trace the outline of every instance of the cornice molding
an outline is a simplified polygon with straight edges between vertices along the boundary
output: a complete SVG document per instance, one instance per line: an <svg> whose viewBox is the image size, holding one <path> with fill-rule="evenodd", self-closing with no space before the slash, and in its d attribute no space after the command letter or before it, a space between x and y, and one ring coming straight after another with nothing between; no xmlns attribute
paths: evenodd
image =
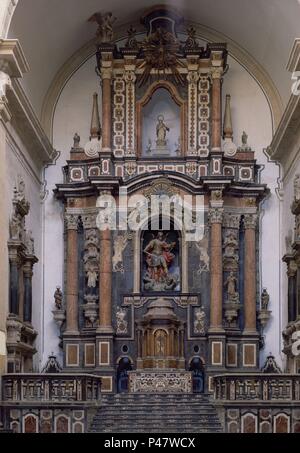
<svg viewBox="0 0 300 453"><path fill-rule="evenodd" d="M190 21L186 21L186 27L191 25L195 28L197 38L212 43L227 42L228 50L231 57L247 70L249 74L253 77L263 91L269 105L271 113L273 127L273 131L278 127L283 111L283 104L279 93L275 85L267 71L257 62L253 56L235 42L228 37L208 27ZM53 119L57 103L60 95L63 89L74 73L90 58L95 54L96 50L96 38L95 38L76 51L63 65L59 70L53 80L47 92L43 102L41 121L45 131L52 143L53 138ZM119 26L115 31L115 38L117 42L127 37L127 30L131 24L137 30L137 34L141 34L145 33L144 27L137 21L134 23L130 22Z"/></svg>
<svg viewBox="0 0 300 453"><path fill-rule="evenodd" d="M290 98L275 133L267 152L271 159L275 160L281 163L284 171L284 179L287 176L293 167L299 153L300 139L299 135L300 115L300 95L291 94ZM287 66L287 70L292 73L300 70L300 39L296 39L293 44Z"/></svg>
<svg viewBox="0 0 300 453"><path fill-rule="evenodd" d="M40 123L18 79L12 79L12 87L7 92L8 103L12 117L12 125L16 127L19 132L22 139L27 146L28 151L34 160L38 159L39 162L43 165L50 163L55 159L57 153L53 148Z"/></svg>
<svg viewBox="0 0 300 453"><path fill-rule="evenodd" d="M8 64L6 69L1 69L8 74L12 78L21 78L25 73L29 72L29 66L21 46L18 39L0 39L0 62Z"/></svg>

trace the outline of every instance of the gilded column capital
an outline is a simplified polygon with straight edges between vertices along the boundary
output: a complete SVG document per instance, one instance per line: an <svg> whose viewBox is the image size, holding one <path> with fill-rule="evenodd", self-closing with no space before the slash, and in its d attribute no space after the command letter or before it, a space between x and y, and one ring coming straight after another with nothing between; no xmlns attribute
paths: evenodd
<svg viewBox="0 0 300 453"><path fill-rule="evenodd" d="M243 221L245 229L255 229L257 225L258 217L258 215L256 214L246 214L244 215L244 219Z"/></svg>
<svg viewBox="0 0 300 453"><path fill-rule="evenodd" d="M65 222L67 230L77 230L78 226L78 215L72 214L65 214Z"/></svg>
<svg viewBox="0 0 300 453"><path fill-rule="evenodd" d="M112 78L112 68L110 67L102 67L101 70L101 76L102 80L106 80L104 79L111 80Z"/></svg>
<svg viewBox="0 0 300 453"><path fill-rule="evenodd" d="M212 81L218 79L220 80L222 78L223 72L223 68L221 67L214 67L213 69L212 67L210 74Z"/></svg>
<svg viewBox="0 0 300 453"><path fill-rule="evenodd" d="M208 217L209 219L210 224L222 224L223 220L224 210L223 208L210 208Z"/></svg>

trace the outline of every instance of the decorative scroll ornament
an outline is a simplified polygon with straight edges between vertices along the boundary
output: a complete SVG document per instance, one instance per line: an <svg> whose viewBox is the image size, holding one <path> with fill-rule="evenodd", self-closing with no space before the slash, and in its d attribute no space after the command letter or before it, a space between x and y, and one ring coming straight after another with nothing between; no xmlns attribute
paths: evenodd
<svg viewBox="0 0 300 453"><path fill-rule="evenodd" d="M282 373L281 369L280 368L277 364L275 358L272 354L271 352L270 352L266 359L265 363L261 370L264 373Z"/></svg>
<svg viewBox="0 0 300 453"><path fill-rule="evenodd" d="M195 334L198 334L205 335L206 330L205 329L206 314L205 313L202 307L199 308L195 310L194 330Z"/></svg>
<svg viewBox="0 0 300 453"><path fill-rule="evenodd" d="M233 271L238 269L238 263L239 259L238 252L239 247L238 238L238 231L236 230L228 230L226 233L225 237L224 246L224 253L223 258L224 270Z"/></svg>
<svg viewBox="0 0 300 453"><path fill-rule="evenodd" d="M123 335L128 333L128 321L124 318L126 318L126 310L120 307L116 313L116 317L117 327L116 333L119 335Z"/></svg>
<svg viewBox="0 0 300 453"><path fill-rule="evenodd" d="M109 44L113 42L114 34L113 29L113 25L117 19L112 15L111 11L104 14L97 12L95 14L90 17L89 22L96 22L98 26L97 32L96 35L98 39L98 43L101 44Z"/></svg>
<svg viewBox="0 0 300 453"><path fill-rule="evenodd" d="M195 243L196 246L200 253L200 262L199 267L197 271L197 273L201 275L203 271L204 272L208 272L210 268L210 264L209 249L209 229L205 227L205 233L203 237L200 241L196 242Z"/></svg>
<svg viewBox="0 0 300 453"><path fill-rule="evenodd" d="M123 253L127 246L128 242L128 241L132 239L133 235L132 233L124 232L123 234L119 234L115 239L114 244L114 254L112 258L112 266L113 272L119 272L123 274L124 274L123 257Z"/></svg>
<svg viewBox="0 0 300 453"><path fill-rule="evenodd" d="M125 48L131 50L139 50L141 45L137 40L136 37L136 29L134 29L132 25L131 25L127 32L128 37L126 42L125 44Z"/></svg>
<svg viewBox="0 0 300 453"><path fill-rule="evenodd" d="M186 31L188 36L187 39L184 44L184 49L187 50L199 50L199 44L197 43L196 36L196 31L194 27L193 26L189 26Z"/></svg>
<svg viewBox="0 0 300 453"><path fill-rule="evenodd" d="M154 69L158 79L162 75L171 74L177 84L184 85L185 80L178 70L178 66L184 67L184 65L177 56L180 49L180 43L173 34L159 27L155 31L145 38L141 45L141 48L145 55L145 59L138 69L143 71L138 80L139 86L144 85L149 79L152 69Z"/></svg>

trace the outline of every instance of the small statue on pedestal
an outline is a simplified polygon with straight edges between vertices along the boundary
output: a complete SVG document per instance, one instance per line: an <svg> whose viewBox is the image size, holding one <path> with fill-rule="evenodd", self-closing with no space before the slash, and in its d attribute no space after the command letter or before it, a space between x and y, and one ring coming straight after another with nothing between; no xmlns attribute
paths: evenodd
<svg viewBox="0 0 300 453"><path fill-rule="evenodd" d="M261 296L261 309L267 311L268 309L270 298L270 297L266 289L267 288L263 288L263 290Z"/></svg>
<svg viewBox="0 0 300 453"><path fill-rule="evenodd" d="M237 280L237 278L235 277L233 272L231 271L224 285L227 289L228 301L236 301L238 298L238 294L236 290Z"/></svg>
<svg viewBox="0 0 300 453"><path fill-rule="evenodd" d="M157 137L156 146L159 148L164 148L167 146L166 133L170 131L169 127L164 123L164 117L163 115L159 115L157 119L158 119L158 123L156 127L156 131Z"/></svg>
<svg viewBox="0 0 300 453"><path fill-rule="evenodd" d="M57 287L55 292L54 294L55 306L57 310L61 310L62 309L62 305L63 295L60 287Z"/></svg>

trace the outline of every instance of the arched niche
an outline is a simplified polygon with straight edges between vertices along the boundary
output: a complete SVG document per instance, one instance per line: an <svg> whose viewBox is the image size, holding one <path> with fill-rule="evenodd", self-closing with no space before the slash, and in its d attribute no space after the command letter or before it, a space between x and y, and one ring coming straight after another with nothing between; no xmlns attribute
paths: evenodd
<svg viewBox="0 0 300 453"><path fill-rule="evenodd" d="M175 86L168 81L160 80L150 85L144 95L136 104L136 138L138 157L151 157L156 158L160 155L163 157L169 157L173 158L185 155L186 147L187 113L187 103L179 94ZM167 142L166 149L160 151L156 145L157 136L156 131L159 116L163 116L163 122L169 129L166 135ZM152 151L146 151L149 144L149 138L152 143L151 147Z"/></svg>
<svg viewBox="0 0 300 453"><path fill-rule="evenodd" d="M134 242L134 254L135 258L134 267L134 292L136 293L145 292L149 294L153 294L161 292L169 293L174 291L184 293L188 293L187 264L187 243L185 239L185 230L181 226L173 215L163 217L161 216L154 215L148 217L141 226L141 228L135 233ZM180 285L175 289L167 291L143 291L142 279L143 267L144 269L143 245L145 234L146 232L155 236L160 230L157 228L151 230L151 225L164 225L163 218L170 226L170 231L174 231L178 234L178 264L180 267ZM165 233L169 231L166 227L165 229L161 230Z"/></svg>

